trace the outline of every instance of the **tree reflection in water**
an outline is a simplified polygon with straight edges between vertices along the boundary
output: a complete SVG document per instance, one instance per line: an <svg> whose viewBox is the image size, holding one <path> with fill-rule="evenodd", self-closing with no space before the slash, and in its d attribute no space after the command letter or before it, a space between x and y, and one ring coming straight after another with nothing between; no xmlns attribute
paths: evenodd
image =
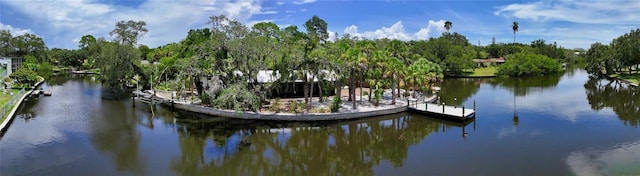
<svg viewBox="0 0 640 176"><path fill-rule="evenodd" d="M541 92L548 89L553 89L559 82L562 75L558 74L559 75L538 76L534 77L518 78L500 78L492 79L489 83L494 86L500 86L504 87L508 90L512 91L516 96L520 96L522 97L526 96L531 93L536 92Z"/></svg>
<svg viewBox="0 0 640 176"><path fill-rule="evenodd" d="M447 79L441 83L441 90L438 94L440 97L440 103L444 102L445 104L455 106L460 106L470 97L477 93L482 83L491 80L490 78L454 78L450 79Z"/></svg>
<svg viewBox="0 0 640 176"><path fill-rule="evenodd" d="M598 111L607 108L611 108L617 115L619 119L623 121L625 125L636 127L640 124L640 88L628 86L628 85L619 81L591 78L584 85L588 101L592 109Z"/></svg>
<svg viewBox="0 0 640 176"><path fill-rule="evenodd" d="M126 115L112 116L108 114L94 114L101 117L90 118L91 130L93 130L91 140L97 150L111 156L118 171L129 171L140 175L144 175L145 162L139 153L140 134L137 128L137 118L132 110L130 110L131 106L115 101L103 101L102 106L112 106L107 108L119 112L131 112L131 114Z"/></svg>
<svg viewBox="0 0 640 176"><path fill-rule="evenodd" d="M336 175L373 175L373 166L378 165L384 160L396 167L402 166L404 161L407 157L409 146L420 142L433 132L438 132L441 127L439 122L427 120L421 117L413 117L403 113L402 116L394 118L386 117L325 123L281 123L219 119L201 119L185 117L180 117L176 123L182 155L173 159L171 167L178 175Z"/></svg>

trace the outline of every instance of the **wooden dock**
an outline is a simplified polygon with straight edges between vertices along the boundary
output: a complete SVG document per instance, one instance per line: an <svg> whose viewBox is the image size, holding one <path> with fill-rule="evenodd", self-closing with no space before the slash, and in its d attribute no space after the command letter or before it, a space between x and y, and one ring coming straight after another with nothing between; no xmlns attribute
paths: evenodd
<svg viewBox="0 0 640 176"><path fill-rule="evenodd" d="M152 105L159 104L167 103L171 102L171 101L164 99L161 98L152 94L153 93L139 91L137 90L138 91L134 91L131 93L135 96L131 97L136 101L137 101Z"/></svg>
<svg viewBox="0 0 640 176"><path fill-rule="evenodd" d="M408 103L408 107L409 111L422 114L441 117L451 118L455 119L464 120L471 118L475 118L475 109L470 108L450 106L446 105L442 105L426 102L419 103L415 101Z"/></svg>

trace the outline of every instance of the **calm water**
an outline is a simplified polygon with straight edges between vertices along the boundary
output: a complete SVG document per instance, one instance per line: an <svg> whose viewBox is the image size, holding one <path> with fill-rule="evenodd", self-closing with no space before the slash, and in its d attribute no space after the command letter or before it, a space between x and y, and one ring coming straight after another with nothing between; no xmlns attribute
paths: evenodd
<svg viewBox="0 0 640 176"><path fill-rule="evenodd" d="M357 120L325 123L274 123L208 118L192 114L175 113L164 107L153 109L139 104L134 108L129 100L115 100L104 97L101 86L87 77L50 79L44 88L53 91L53 97L31 98L19 111L17 117L9 129L0 140L0 175L248 175L605 175L639 175L640 169L640 90L606 80L589 79L583 70L576 69L559 76L523 79L447 79L442 86L442 100L449 104L471 107L475 99L477 106L477 121L467 124L452 123L414 114L402 114Z"/></svg>

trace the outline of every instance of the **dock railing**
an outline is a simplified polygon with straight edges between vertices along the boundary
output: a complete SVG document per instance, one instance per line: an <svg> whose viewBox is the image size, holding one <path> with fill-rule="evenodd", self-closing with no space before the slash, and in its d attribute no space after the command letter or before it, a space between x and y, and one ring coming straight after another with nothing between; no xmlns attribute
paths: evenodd
<svg viewBox="0 0 640 176"><path fill-rule="evenodd" d="M13 95L13 97L2 106L0 110L0 117L2 117L6 116L9 111L11 111L11 110L17 102L22 96L25 92L25 90L23 87L17 94Z"/></svg>

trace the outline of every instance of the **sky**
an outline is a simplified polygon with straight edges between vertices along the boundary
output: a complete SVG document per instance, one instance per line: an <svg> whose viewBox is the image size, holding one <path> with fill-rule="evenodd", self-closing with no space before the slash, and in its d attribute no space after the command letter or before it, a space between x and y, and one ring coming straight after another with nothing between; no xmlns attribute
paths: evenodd
<svg viewBox="0 0 640 176"><path fill-rule="evenodd" d="M0 29L9 30L14 36L29 33L42 37L49 48L77 49L81 37L88 34L112 40L108 33L115 28L116 22L124 20L146 21L148 32L139 40L139 44L156 47L184 39L190 29L198 29L210 27L207 23L210 16L223 15L237 20L249 27L256 23L264 21L272 22L283 28L290 25L297 25L302 32L304 22L316 15L327 22L329 33L341 36L345 34L370 39L385 38L405 40L417 40L438 37L445 31L443 22L452 21L452 30L467 37L472 44L485 46L491 43L494 36L496 43L511 43L515 39L511 26L514 21L519 22L519 29L516 35L516 42L528 44L537 39L543 39L548 43L554 42L565 48L581 48L588 49L591 44L597 42L608 43L613 39L640 27L640 0L567 0L563 1L477 0L329 0L125 0L0 0Z"/></svg>

